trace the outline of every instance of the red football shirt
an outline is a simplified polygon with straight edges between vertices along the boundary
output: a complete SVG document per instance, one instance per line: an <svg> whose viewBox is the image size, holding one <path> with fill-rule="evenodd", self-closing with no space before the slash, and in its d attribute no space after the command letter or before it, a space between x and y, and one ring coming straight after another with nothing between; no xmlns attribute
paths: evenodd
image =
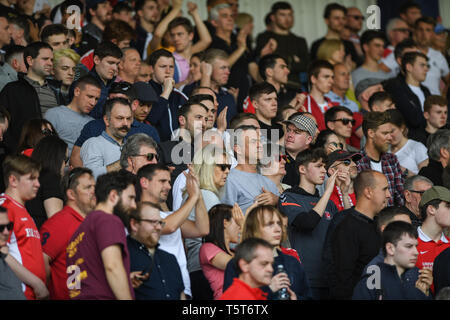
<svg viewBox="0 0 450 320"><path fill-rule="evenodd" d="M267 293L263 292L260 288L253 288L244 282L237 278L234 278L232 285L227 289L219 299L220 300L267 300Z"/></svg>
<svg viewBox="0 0 450 320"><path fill-rule="evenodd" d="M331 200L336 206L339 212L344 210L343 196L341 192L336 185L335 185L332 193L329 200ZM348 195L350 198L350 203L352 206L356 204L356 197L354 193L352 193Z"/></svg>
<svg viewBox="0 0 450 320"><path fill-rule="evenodd" d="M418 227L418 244L417 249L419 253L416 265L420 270L425 267L432 268L435 258L444 250L450 247L450 240L443 233L440 240L437 243L430 238L422 231L421 227Z"/></svg>
<svg viewBox="0 0 450 320"><path fill-rule="evenodd" d="M20 263L27 269L42 280L45 284L46 280L46 276L42 249L39 232L33 220L24 206L19 203L6 194L0 194L0 205L8 210L8 217L10 221L14 223L14 227L11 233L8 241L9 253ZM35 299L35 295L33 289L27 285L26 285L24 294L27 299L31 300Z"/></svg>
<svg viewBox="0 0 450 320"><path fill-rule="evenodd" d="M81 215L69 206L65 206L62 210L55 214L42 225L40 230L43 252L51 258L51 279L49 286L50 298L54 300L69 300L69 292L67 287L66 258L66 248L72 236L84 219Z"/></svg>

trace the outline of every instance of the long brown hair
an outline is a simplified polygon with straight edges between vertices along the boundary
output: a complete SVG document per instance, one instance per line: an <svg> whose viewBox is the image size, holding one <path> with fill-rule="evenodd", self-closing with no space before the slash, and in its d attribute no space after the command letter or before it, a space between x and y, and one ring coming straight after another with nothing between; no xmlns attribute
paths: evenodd
<svg viewBox="0 0 450 320"><path fill-rule="evenodd" d="M261 205L263 206L258 206L252 209L246 216L245 221L241 235L241 242L245 240L245 239L257 237L258 238L262 238L261 230L265 224L264 217L264 212L268 211L267 212L278 217L282 224L282 217L279 211L274 206L266 205ZM281 239L284 239L284 229L282 226L282 234Z"/></svg>

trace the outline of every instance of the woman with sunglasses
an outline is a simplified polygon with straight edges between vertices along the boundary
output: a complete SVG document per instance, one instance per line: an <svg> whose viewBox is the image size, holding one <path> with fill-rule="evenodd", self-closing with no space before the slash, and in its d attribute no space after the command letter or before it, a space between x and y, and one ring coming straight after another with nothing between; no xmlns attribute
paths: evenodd
<svg viewBox="0 0 450 320"><path fill-rule="evenodd" d="M27 121L22 129L17 150L17 153L23 154L30 157L32 153L34 148L42 138L51 135L57 135L56 131L52 124L48 120L44 119L34 119Z"/></svg>
<svg viewBox="0 0 450 320"><path fill-rule="evenodd" d="M256 203L251 206L246 214L240 242L253 237L264 239L274 246L273 252L274 256L273 268L275 273L279 265L283 265L285 272L274 275L270 285L261 288L264 292L268 293L268 300L275 300L277 297L277 292L282 288L288 288L292 296L293 292L298 300L307 300L311 299L311 293L304 269L298 260L292 256L282 252L281 245L284 231L282 221L282 217L280 213L275 207L266 205L258 206ZM224 291L232 284L233 278L238 277L235 261L232 260L226 265L223 289Z"/></svg>
<svg viewBox="0 0 450 320"><path fill-rule="evenodd" d="M234 255L230 248L230 243L238 244L239 240L239 235L243 225L244 217L240 208L236 203L234 206L223 204L217 204L210 209L208 213L210 222L210 233L204 238L204 242L199 251L199 258L202 270L204 275L208 281L213 292L214 299L217 300L222 295L223 291L224 271L228 262L231 260Z"/></svg>
<svg viewBox="0 0 450 320"><path fill-rule="evenodd" d="M221 203L220 198L223 193L223 186L225 185L231 166L229 156L223 149L219 149L211 144L205 147L194 154L193 160L193 164L189 169L194 171L199 180L202 195L206 209L209 211L213 206ZM199 259L199 253L202 242L202 238L189 238L184 241L187 249L187 265L190 275L192 295L194 299L213 299L212 292L209 283L204 276L202 270ZM190 214L188 219L195 222L195 207ZM183 194L183 202L186 201L187 195Z"/></svg>
<svg viewBox="0 0 450 320"><path fill-rule="evenodd" d="M61 185L61 180L68 162L68 144L56 136L52 135L42 139L36 146L31 157L40 163L41 167L39 178L40 187L35 198L26 203L26 207L35 222L38 230L46 220L56 213L63 209L63 205L64 197Z"/></svg>
<svg viewBox="0 0 450 320"><path fill-rule="evenodd" d="M337 150L341 150L343 149L343 145L340 141L338 136L332 131L328 129L321 131L318 136L314 147L323 148L327 155Z"/></svg>
<svg viewBox="0 0 450 320"><path fill-rule="evenodd" d="M403 173L407 177L417 175L419 171L422 167L427 166L429 161L426 147L420 142L407 138L408 130L404 119L401 113L396 109L386 110L390 115L392 125L391 142L391 152L396 155Z"/></svg>

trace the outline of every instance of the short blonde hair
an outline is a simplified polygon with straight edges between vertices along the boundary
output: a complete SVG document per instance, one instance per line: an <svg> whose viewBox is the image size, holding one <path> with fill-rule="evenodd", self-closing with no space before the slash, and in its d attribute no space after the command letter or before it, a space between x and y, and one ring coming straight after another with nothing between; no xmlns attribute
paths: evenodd
<svg viewBox="0 0 450 320"><path fill-rule="evenodd" d="M342 41L338 39L325 39L320 45L317 52L317 59L329 61L335 52L340 50L344 45Z"/></svg>
<svg viewBox="0 0 450 320"><path fill-rule="evenodd" d="M246 13L239 13L236 18L235 22L237 26L241 29L246 25L252 23L254 20L252 16L250 14Z"/></svg>
<svg viewBox="0 0 450 320"><path fill-rule="evenodd" d="M65 57L71 59L75 64L75 65L79 63L80 59L80 55L75 52L74 50L70 49L60 49L53 52L53 62L56 66L58 64L59 60L63 57Z"/></svg>

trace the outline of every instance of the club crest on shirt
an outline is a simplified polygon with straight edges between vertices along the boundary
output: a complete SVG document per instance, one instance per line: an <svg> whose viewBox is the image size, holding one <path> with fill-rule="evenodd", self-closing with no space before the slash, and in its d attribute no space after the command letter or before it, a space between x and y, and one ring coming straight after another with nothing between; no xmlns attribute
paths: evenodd
<svg viewBox="0 0 450 320"><path fill-rule="evenodd" d="M325 210L324 215L327 220L331 220L331 215L327 210L326 212Z"/></svg>

